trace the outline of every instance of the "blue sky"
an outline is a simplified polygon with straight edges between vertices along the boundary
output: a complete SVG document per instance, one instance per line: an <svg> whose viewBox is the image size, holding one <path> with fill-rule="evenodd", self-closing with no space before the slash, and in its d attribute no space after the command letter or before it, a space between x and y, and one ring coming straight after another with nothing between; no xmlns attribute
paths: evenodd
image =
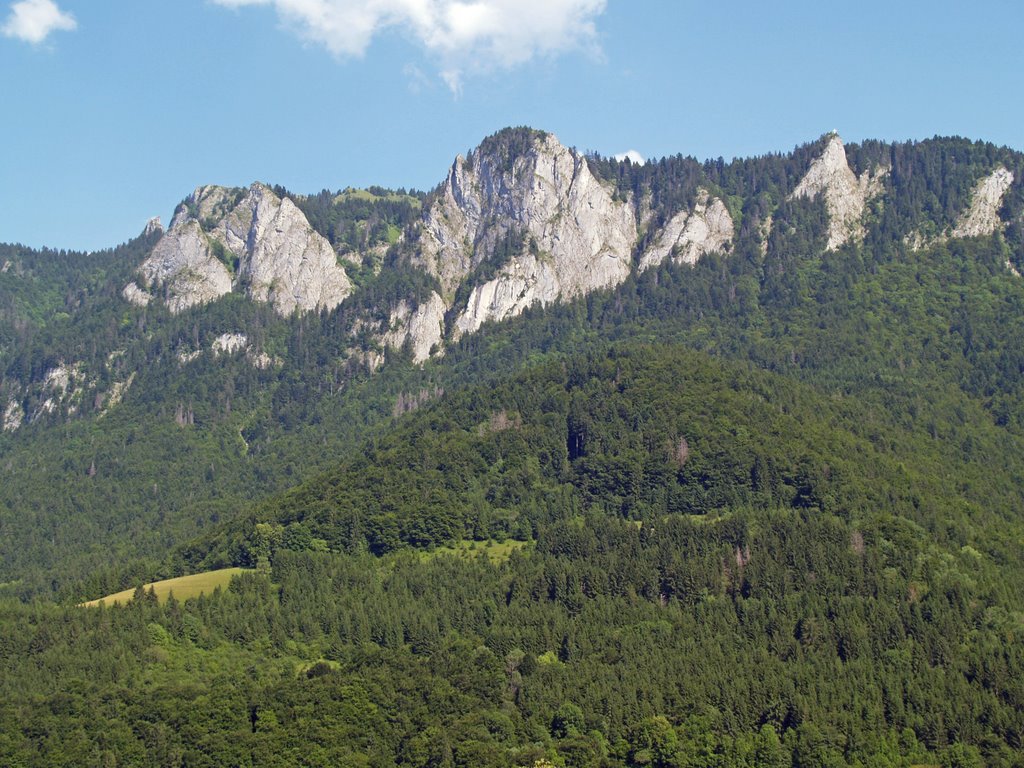
<svg viewBox="0 0 1024 768"><path fill-rule="evenodd" d="M0 242L95 250L136 236L152 214L168 219L178 201L201 183L244 185L258 179L302 192L375 184L428 189L443 179L452 158L503 126L525 124L552 131L566 144L611 155L633 149L650 158L674 153L725 158L785 150L836 128L847 141L921 139L937 135L963 135L1024 149L1024 54L1018 31L1024 27L1024 4L1016 0L894 0L839 4L805 0L706 2L681 0L135 0L0 0Z"/></svg>

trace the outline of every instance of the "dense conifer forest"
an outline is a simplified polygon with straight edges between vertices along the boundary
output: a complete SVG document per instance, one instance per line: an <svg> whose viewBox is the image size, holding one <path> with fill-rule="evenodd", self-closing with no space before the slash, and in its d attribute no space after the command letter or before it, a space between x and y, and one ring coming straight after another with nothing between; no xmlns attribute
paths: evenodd
<svg viewBox="0 0 1024 768"><path fill-rule="evenodd" d="M640 166L588 155L591 170L622 199L651 206L647 237L706 187L723 196L737 224L733 251L638 273L616 288L541 308L450 341L444 356L416 366L409 350L379 350L352 329L359 317L434 288L434 278L408 264L409 234L434 193L344 190L296 199L310 221L353 266L355 293L334 311L282 317L235 294L173 316L159 305L131 308L118 291L156 239L143 237L108 252L73 255L0 245L0 391L39 417L0 437L0 763L17 766L788 766L1024 766L1024 356L1024 283L1010 268L1024 268L1024 155L962 138L846 147L854 172L887 165L884 200L867 213L864 241L827 252L825 203L789 197L825 139L788 154L728 162L675 157ZM981 178L1000 163L1016 175L1000 213L1008 227L992 236L942 240ZM163 601L140 587L129 604L85 609L77 603L155 580L230 566L248 571L211 595ZM44 413L37 385L55 364L81 361L82 396L70 406ZM210 340L240 329L277 365L259 368L242 354L213 355ZM519 130L491 136L489 146L512 157L531 136ZM339 356L354 340L385 357L375 372L360 355ZM117 407L97 395L133 377ZM775 223L766 243L758 223L770 212ZM923 249L910 246L914 232L933 239Z"/></svg>

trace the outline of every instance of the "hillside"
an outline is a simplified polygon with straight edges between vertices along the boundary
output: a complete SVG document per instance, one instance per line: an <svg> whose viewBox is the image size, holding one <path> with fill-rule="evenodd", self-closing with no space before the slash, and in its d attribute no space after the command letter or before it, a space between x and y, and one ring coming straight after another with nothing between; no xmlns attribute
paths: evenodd
<svg viewBox="0 0 1024 768"><path fill-rule="evenodd" d="M1020 630L1021 486L1007 481L1021 461L1004 470L948 452L922 428L894 424L853 399L828 397L781 377L672 348L640 346L535 366L503 384L456 391L412 414L333 472L263 505L252 521L229 526L207 557L235 557L264 571L233 582L229 591L185 604L142 600L114 610L5 608L5 694L21 708L8 711L8 748L31 761L93 749L102 732L106 750L154 757L163 749L197 765L297 760L300 753L349 764L525 765L545 755L576 765L608 765L687 764L713 754L726 765L953 762L981 757L989 764L1013 765L1024 694L1008 672L1022 663L1012 636ZM425 560L401 555L406 547L485 537L532 539L535 547L502 564L441 554ZM970 426L966 434L985 448L1019 458L1019 445L996 427ZM39 727L60 738L60 752L29 737ZM976 481L986 506L974 506L964 489ZM237 672L265 658L256 677ZM199 683L209 675L218 681L208 695Z"/></svg>
<svg viewBox="0 0 1024 768"><path fill-rule="evenodd" d="M190 536L265 495L317 474L406 403L497 368L509 372L539 350L573 349L596 335L676 341L847 391L884 387L918 388L912 397L931 399L949 385L964 388L1002 423L1020 422L1013 345L1006 345L1016 323L1021 294L1009 268L1021 263L1021 155L981 143L945 139L914 144L845 147L846 167L835 135L780 156L707 164L679 156L635 167L562 148L549 134L521 129L501 131L452 167L461 169L430 194L324 193L298 197L283 189L260 186L271 211L284 210L275 201L295 197L291 217L298 242L328 241L352 284L352 293L330 312L281 314L271 298L255 298L242 268L235 291L207 304L173 309L158 296L143 308L121 295L134 269L179 235L156 229L111 255L50 257L15 248L6 259L0 298L13 308L1 325L12 340L3 350L0 514L8 532L0 582L18 581L22 593L65 588L68 579L49 566L62 561L76 577L107 561L112 546L121 561L162 555L173 541ZM179 209L178 230L200 229L209 249L223 255L244 222L246 190L200 187ZM482 322L529 314L498 347L481 341L491 333L489 321L473 332L462 307L506 295L534 263L556 265L512 305L476 316ZM625 271L615 271L617 285L574 283L572 253L591 253L603 260L600 242L622 242ZM597 251L564 225L559 206L594 204L621 220L598 241ZM860 221L845 224L853 239L829 251L830 205L867 178ZM1016 181L974 206L978 186L1005 167ZM518 180L546 162L555 174L539 198ZM953 236L974 211L984 230L971 240ZM571 163L588 182L564 180L558 163ZM473 254L451 277L439 265L461 263L455 251ZM820 179L847 179L839 193L828 193ZM555 242L576 244L561 256L549 250ZM271 240L251 252L273 254Z"/></svg>
<svg viewBox="0 0 1024 768"><path fill-rule="evenodd" d="M1018 765L1024 730L1019 636L1024 626L1024 362L1017 342L1024 326L1024 154L967 139L847 145L834 133L785 154L707 163L679 156L641 165L581 153L541 130L501 130L455 162L432 192L338 189L304 197L277 186L197 187L168 226L99 255L0 249L0 404L6 404L0 442L0 697L0 756L16 764L156 763L198 765L297 763L369 765L747 765ZM142 600L88 612L76 604L149 582L230 567L253 569L223 589L187 602Z"/></svg>

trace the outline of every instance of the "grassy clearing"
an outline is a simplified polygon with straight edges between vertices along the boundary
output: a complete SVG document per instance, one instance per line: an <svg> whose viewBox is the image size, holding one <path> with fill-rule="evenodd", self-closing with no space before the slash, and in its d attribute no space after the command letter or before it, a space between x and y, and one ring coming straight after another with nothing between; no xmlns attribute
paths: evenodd
<svg viewBox="0 0 1024 768"><path fill-rule="evenodd" d="M437 548L431 552L424 552L423 557L435 557L443 555L452 556L467 559L475 558L481 554L485 554L492 563L499 564L506 562L511 556L513 552L521 550L527 546L527 542L512 540L507 540L500 542L495 540L481 541L472 541L462 540L451 546Z"/></svg>
<svg viewBox="0 0 1024 768"><path fill-rule="evenodd" d="M333 198L336 203L340 203L350 199L357 199L369 201L387 200L393 202L408 202L418 208L421 204L419 199L410 195L404 195L392 192L385 196L377 195L366 189L347 188Z"/></svg>
<svg viewBox="0 0 1024 768"><path fill-rule="evenodd" d="M177 600L184 600L205 593L212 593L217 587L226 588L232 577L246 572L250 569L236 568L228 568L160 581L144 585L146 591L153 587L159 601L163 603L172 592ZM125 604L131 600L135 590L131 588L99 599L79 604L83 607L97 607L101 601L109 606L115 603Z"/></svg>

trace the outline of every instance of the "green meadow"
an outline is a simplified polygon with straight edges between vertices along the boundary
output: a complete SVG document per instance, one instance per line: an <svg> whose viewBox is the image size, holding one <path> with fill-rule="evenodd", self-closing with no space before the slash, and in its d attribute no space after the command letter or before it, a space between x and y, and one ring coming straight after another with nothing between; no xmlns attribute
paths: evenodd
<svg viewBox="0 0 1024 768"><path fill-rule="evenodd" d="M247 572L249 569L233 567L159 581L144 585L146 591L153 589L160 603L164 603L172 592L176 599L183 600L205 594L211 594L217 587L226 588L234 576ZM81 604L84 607L96 607L102 602L109 606L118 603L124 604L132 599L136 588L132 588Z"/></svg>

